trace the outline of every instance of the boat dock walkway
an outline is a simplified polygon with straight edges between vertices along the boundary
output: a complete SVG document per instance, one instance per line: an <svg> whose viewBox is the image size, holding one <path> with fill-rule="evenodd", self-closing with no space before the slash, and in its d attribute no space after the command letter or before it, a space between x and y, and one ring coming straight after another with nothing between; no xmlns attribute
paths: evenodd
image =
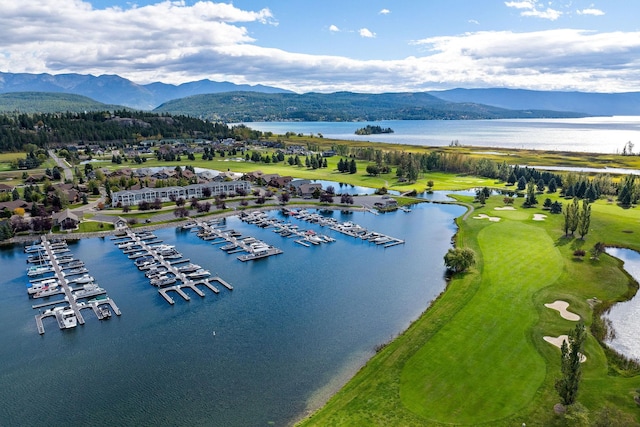
<svg viewBox="0 0 640 427"><path fill-rule="evenodd" d="M54 305L58 303L63 303L69 306L77 320L77 323L84 325L85 321L80 309L93 307L98 319L102 320L104 317L102 314L98 315L99 310L98 306L104 304L109 304L119 316L121 312L112 300L108 298L99 300L95 300L91 303L87 302L78 303L76 296L72 293L77 290L71 287L62 266L58 261L54 253L54 247L52 243L47 240L46 236L41 236L41 244L48 258L56 279L63 290L57 294L64 293L65 297L64 300L59 300L54 302L33 306L33 308L40 308L49 305ZM51 309L42 314L35 315L35 318L39 334L44 334L44 328L42 320L45 317L54 316L57 320L58 324L61 329L65 329L65 325L62 316L62 310ZM102 294L106 292L102 291L97 291L91 295Z"/></svg>
<svg viewBox="0 0 640 427"><path fill-rule="evenodd" d="M202 230L197 236L205 240L213 240L212 244L218 244L226 241L228 244L220 248L228 253L246 252L246 255L240 255L236 258L244 262L268 257L274 255L282 254L283 250L251 237L247 237L241 238L233 235L234 233L215 227L206 222L196 221L196 226Z"/></svg>
<svg viewBox="0 0 640 427"><path fill-rule="evenodd" d="M340 223L334 218L328 218L316 213L312 213L304 209L297 211L289 211L289 214L300 220L317 224L323 227L327 226L332 230L348 236L368 241L387 248L405 243L404 240L377 232L370 231L359 225L349 221Z"/></svg>
<svg viewBox="0 0 640 427"><path fill-rule="evenodd" d="M188 288L201 297L205 297L205 293L196 286L199 285L204 285L217 295L220 292L218 288L211 284L211 281L216 281L220 283L228 289L233 290L232 286L222 279L216 276L210 279L205 279L187 284L185 283L177 285L161 288L158 291L163 298L171 305L175 304L175 300L170 296L169 297L168 292L173 291L182 297L186 301L190 301L189 295L184 292L183 289Z"/></svg>
<svg viewBox="0 0 640 427"><path fill-rule="evenodd" d="M110 316L110 312L105 311L99 306L108 304L116 315L120 316L121 312L113 300L109 298L104 298L106 299L94 300L77 304L78 311L76 317L80 310L89 308L93 310L96 316L100 321ZM61 311L54 311L53 310L35 315L35 319L39 335L43 335L45 331L42 319L53 316L56 320L61 330L65 328L61 315ZM38 305L41 307L58 303L67 303L67 301L62 300L51 303ZM32 307L36 309L36 306Z"/></svg>
<svg viewBox="0 0 640 427"><path fill-rule="evenodd" d="M233 287L219 277L209 278L204 277L196 279L189 278L189 273L182 272L177 265L189 262L191 261L185 258L175 259L166 259L156 247L152 246L143 238L128 228L125 236L120 236L116 242L124 252L130 250L131 247L138 247L137 251L144 253L139 257L146 256L150 256L153 258L155 267L163 267L163 271L160 276L167 278L170 273L175 279L173 283L178 281L181 283L171 286L165 286L159 285L158 293L171 305L175 304L175 300L167 292L176 292L186 301L190 301L190 297L183 289L188 288L201 297L205 297L205 293L196 285L202 285L208 288L217 295L219 292L218 288L211 284L210 281L216 281L222 284L228 289L232 291ZM151 267L142 265L139 269L148 269ZM207 271L203 271L203 275L207 276L211 274ZM128 239L129 244L124 244L123 239ZM155 237L148 236L147 240Z"/></svg>

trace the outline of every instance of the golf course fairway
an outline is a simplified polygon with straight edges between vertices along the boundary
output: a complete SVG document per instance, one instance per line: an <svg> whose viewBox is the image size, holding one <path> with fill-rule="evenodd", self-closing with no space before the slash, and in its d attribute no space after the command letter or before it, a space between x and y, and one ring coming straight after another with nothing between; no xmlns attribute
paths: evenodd
<svg viewBox="0 0 640 427"><path fill-rule="evenodd" d="M534 293L552 284L562 272L561 257L551 238L537 227L514 221L501 221L487 226L478 233L478 240L484 263L481 285L471 300L422 348L405 364L401 379L401 400L407 408L427 419L445 423L471 423L486 422L510 415L530 401L544 380L546 367L543 359L531 342L530 331L539 316L532 302Z"/></svg>
<svg viewBox="0 0 640 427"><path fill-rule="evenodd" d="M560 376L560 350L542 338L565 335L577 324L544 305L562 300L590 328L594 323L594 303L628 300L637 290L618 260L605 254L594 258L584 255L596 243L640 249L640 238L629 229L640 221L640 210L621 208L605 200L594 201L591 226L585 239L563 233L563 215L555 215L538 207L526 208L519 204L505 206L502 195L495 195L482 204L460 196L460 201L474 210L459 218L455 246L470 248L475 252L476 265L452 277L446 289L406 331L377 352L357 374L320 409L300 422L301 426L429 426L433 425L550 426L578 425L553 408L561 400L553 385ZM579 411L584 419L608 421L604 425L639 425L640 416L635 398L640 391L640 378L635 367L614 362L589 332L583 353L587 358L583 365L577 405L569 411ZM544 194L564 204L572 203L556 194Z"/></svg>

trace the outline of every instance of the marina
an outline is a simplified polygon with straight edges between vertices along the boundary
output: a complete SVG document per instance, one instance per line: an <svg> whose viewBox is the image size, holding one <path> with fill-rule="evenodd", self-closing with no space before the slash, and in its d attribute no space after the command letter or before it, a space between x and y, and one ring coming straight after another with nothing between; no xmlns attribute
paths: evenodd
<svg viewBox="0 0 640 427"><path fill-rule="evenodd" d="M310 212L305 209L295 210L287 209L283 209L283 213L291 216L303 221L316 224L322 227L327 227L332 230L351 237L358 238L387 248L406 243L403 239L396 238L379 232L371 231L364 227L350 221L339 222L334 217L326 217L316 212ZM320 236L316 239L326 239L328 236ZM291 231L289 228L287 231Z"/></svg>
<svg viewBox="0 0 640 427"><path fill-rule="evenodd" d="M172 245L163 244L155 235L148 233L136 233L127 228L126 235L113 238L117 247L122 250L125 254L129 251L134 251L135 257L129 255L128 258L133 260L138 269L145 272L145 277L149 279L150 284L158 288L158 292L169 304L174 305L175 301L167 292L174 292L181 296L185 301L190 301L190 296L182 290L188 288L201 297L206 295L196 286L201 285L218 294L219 290L209 282L215 281L224 285L227 289L232 290L232 286L219 277L210 278L211 272L196 264L191 263L189 259L183 257L181 253Z"/></svg>
<svg viewBox="0 0 640 427"><path fill-rule="evenodd" d="M195 226L199 231L196 235L206 241L210 241L214 245L225 243L220 249L230 254L240 252L245 252L247 253L236 258L243 262L265 258L284 253L281 249L251 237L247 237L241 238L241 236L233 230L225 230L215 226L220 224L216 221L209 222L201 221L197 221Z"/></svg>
<svg viewBox="0 0 640 427"><path fill-rule="evenodd" d="M55 295L64 294L64 300L57 300L41 304L33 305L32 308L37 309L51 305L55 306L35 316L38 333L41 335L45 333L43 318L54 317L60 329L71 329L77 326L85 324L85 320L81 313L81 309L92 308L98 319L102 320L111 316L111 311L105 306L109 306L118 315L122 314L113 300L107 297L96 299L91 302L78 302L78 300L94 296L102 296L107 292L92 282L86 281L81 288L75 289L70 286L71 281L66 278L80 268L85 272L84 263L66 255L61 263L56 254L69 252L66 243L51 243L43 235L40 244L35 243L25 248L25 253L33 252L38 248L38 252L43 254L43 264L35 268L32 266L27 269L27 276L38 276L53 271L54 276L31 282L27 290L28 294L34 298L43 298ZM64 305L58 306L59 303Z"/></svg>

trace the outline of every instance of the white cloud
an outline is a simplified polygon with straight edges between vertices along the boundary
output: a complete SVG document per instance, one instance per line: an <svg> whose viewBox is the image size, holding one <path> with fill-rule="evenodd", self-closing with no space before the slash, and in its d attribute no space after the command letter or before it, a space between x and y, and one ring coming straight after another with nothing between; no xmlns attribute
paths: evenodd
<svg viewBox="0 0 640 427"><path fill-rule="evenodd" d="M366 28L360 28L362 29L358 30L359 35L364 38L375 38L376 34L368 29Z"/></svg>
<svg viewBox="0 0 640 427"><path fill-rule="evenodd" d="M380 9L379 14L384 15L390 14L392 12L388 9L385 8L381 10Z"/></svg>
<svg viewBox="0 0 640 427"><path fill-rule="evenodd" d="M535 7L535 0L525 0L521 1L509 1L504 3L507 7L519 9L534 9Z"/></svg>
<svg viewBox="0 0 640 427"><path fill-rule="evenodd" d="M579 10L576 12L580 15L586 15L599 16L606 15L604 14L606 13L601 10L593 8L589 8L587 9Z"/></svg>
<svg viewBox="0 0 640 427"><path fill-rule="evenodd" d="M340 32L340 30L337 26L332 24L332 25L329 26L329 31L334 32Z"/></svg>
<svg viewBox="0 0 640 427"><path fill-rule="evenodd" d="M508 1L504 3L507 7L521 10L520 15L527 17L535 17L555 21L564 13L560 11L549 7L545 9L539 0L524 0L520 1Z"/></svg>
<svg viewBox="0 0 640 427"><path fill-rule="evenodd" d="M475 25L479 25L479 21L478 21L474 19L470 19L469 21L468 19L468 23L475 24Z"/></svg>
<svg viewBox="0 0 640 427"><path fill-rule="evenodd" d="M245 11L232 5L201 1L190 6L181 1L167 1L142 7L95 9L82 0L31 0L22 2L0 1L0 70L7 72L50 73L117 74L139 83L158 81L176 83L204 79L276 86L300 92L329 92L343 90L363 92L415 91L455 87L504 87L555 90L579 90L605 92L640 91L640 31L602 33L568 29L522 33L499 31L476 32L444 37L432 37L414 42L415 49L424 49L420 55L394 60L358 60L341 56L313 55L260 46L243 25L276 24L275 18L269 10ZM364 28L358 32L362 37L375 37L374 33Z"/></svg>
<svg viewBox="0 0 640 427"><path fill-rule="evenodd" d="M558 19L563 13L560 11L549 8L545 10L537 10L537 9L525 11L520 14L523 16L527 16L540 18L554 21Z"/></svg>

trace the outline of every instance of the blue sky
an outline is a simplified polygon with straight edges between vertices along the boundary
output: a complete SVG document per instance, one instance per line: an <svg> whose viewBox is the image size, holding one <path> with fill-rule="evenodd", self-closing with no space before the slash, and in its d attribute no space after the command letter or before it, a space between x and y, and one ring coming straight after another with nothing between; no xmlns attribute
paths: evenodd
<svg viewBox="0 0 640 427"><path fill-rule="evenodd" d="M299 92L330 92L342 90L361 92L419 91L454 88L503 87L549 90L576 90L596 92L640 91L640 20L640 3L633 0L506 0L386 0L306 0L235 0L232 4L210 1L108 0L30 0L25 2L0 1L0 72L116 74L140 83L159 81L176 84L201 79L276 86Z"/></svg>

